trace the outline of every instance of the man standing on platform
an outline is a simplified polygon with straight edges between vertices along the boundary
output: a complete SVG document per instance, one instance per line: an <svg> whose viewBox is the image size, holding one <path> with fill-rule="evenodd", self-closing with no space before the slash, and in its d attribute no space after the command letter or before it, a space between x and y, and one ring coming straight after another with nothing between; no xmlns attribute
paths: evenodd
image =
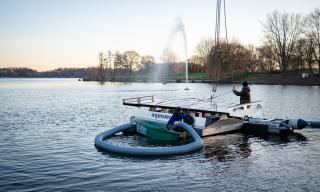
<svg viewBox="0 0 320 192"><path fill-rule="evenodd" d="M249 89L248 85L247 81L246 81L242 83L243 87L241 91L240 92L234 89L233 88L233 93L238 96L240 96L240 104L250 103L251 102L250 93L250 87Z"/></svg>

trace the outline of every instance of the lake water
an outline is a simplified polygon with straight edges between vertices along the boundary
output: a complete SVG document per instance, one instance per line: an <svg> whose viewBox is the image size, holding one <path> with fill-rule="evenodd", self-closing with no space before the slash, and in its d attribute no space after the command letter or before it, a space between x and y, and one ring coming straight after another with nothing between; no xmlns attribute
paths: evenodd
<svg viewBox="0 0 320 192"><path fill-rule="evenodd" d="M204 138L205 147L201 150L194 153L180 156L155 158L139 158L111 154L97 150L94 145L94 137L99 133L111 128L128 122L133 109L122 105L122 98L151 95L161 98L185 98L189 97L210 98L211 84L189 84L190 91L184 91L186 84L170 84L164 85L156 83L149 84L143 83L106 83L102 85L95 82L80 82L74 79L0 79L0 191L188 191L320 191L320 129L304 129L289 137L285 138L274 136L263 138L246 135L239 133ZM252 92L252 100L261 100L265 117L320 119L320 87L250 85ZM144 138L127 137L120 137L113 138L113 142L136 142ZM240 99L230 93L218 99L227 102L238 103ZM222 85L217 88L220 94L231 90L232 85Z"/></svg>

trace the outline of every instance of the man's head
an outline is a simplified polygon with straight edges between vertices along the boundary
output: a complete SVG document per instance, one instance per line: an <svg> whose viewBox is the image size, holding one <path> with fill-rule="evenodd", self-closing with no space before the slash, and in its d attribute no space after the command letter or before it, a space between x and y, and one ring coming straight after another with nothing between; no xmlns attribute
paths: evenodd
<svg viewBox="0 0 320 192"><path fill-rule="evenodd" d="M176 107L174 113L181 113L181 109L182 111L181 107Z"/></svg>
<svg viewBox="0 0 320 192"><path fill-rule="evenodd" d="M248 82L246 81L245 81L241 84L245 87L249 86L248 85Z"/></svg>

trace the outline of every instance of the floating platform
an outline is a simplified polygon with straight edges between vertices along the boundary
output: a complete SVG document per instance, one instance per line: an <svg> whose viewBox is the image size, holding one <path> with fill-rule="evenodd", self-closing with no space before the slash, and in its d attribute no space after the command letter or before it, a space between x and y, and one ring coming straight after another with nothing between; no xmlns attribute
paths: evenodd
<svg viewBox="0 0 320 192"><path fill-rule="evenodd" d="M143 107L149 108L148 112L140 109L133 116L137 118L151 119L166 124L169 120L177 107L179 107L191 116L192 116L194 121L192 126L199 136L204 137L208 136L228 133L242 130L247 133L282 134L286 134L291 133L295 130L304 128L308 126L311 127L319 127L319 121L307 121L300 119L271 119L253 118L252 116L256 114L261 108L260 101L243 104L214 103L212 99L205 99L191 98L164 100L166 99L157 99L153 96L144 96L135 98L123 99L123 105L133 106L138 108Z"/></svg>
<svg viewBox="0 0 320 192"><path fill-rule="evenodd" d="M178 107L182 108L182 110L185 110L194 114L193 117L202 117L218 115L220 116L235 117L242 118L245 116L251 116L256 113L261 109L260 101L255 101L250 103L244 104L240 104L220 102L215 102L212 97L208 99L190 98L180 98L168 100L162 99L157 99L153 96L143 96L145 97L140 97L123 99L123 105L138 107L149 107L149 108L159 112L166 113L170 110L172 110Z"/></svg>

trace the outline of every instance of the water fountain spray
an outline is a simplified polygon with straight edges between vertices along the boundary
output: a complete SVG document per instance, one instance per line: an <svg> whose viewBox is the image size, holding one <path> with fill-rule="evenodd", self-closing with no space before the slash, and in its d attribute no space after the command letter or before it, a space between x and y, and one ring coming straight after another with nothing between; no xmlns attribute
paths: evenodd
<svg viewBox="0 0 320 192"><path fill-rule="evenodd" d="M187 41L185 29L184 25L181 18L179 16L175 21L175 26L171 33L168 43L167 49L170 50L171 44L172 41L175 35L179 32L181 32L184 41L185 61L185 80L187 84L187 88L186 86L185 90L189 90L188 85L188 63L187 46Z"/></svg>

